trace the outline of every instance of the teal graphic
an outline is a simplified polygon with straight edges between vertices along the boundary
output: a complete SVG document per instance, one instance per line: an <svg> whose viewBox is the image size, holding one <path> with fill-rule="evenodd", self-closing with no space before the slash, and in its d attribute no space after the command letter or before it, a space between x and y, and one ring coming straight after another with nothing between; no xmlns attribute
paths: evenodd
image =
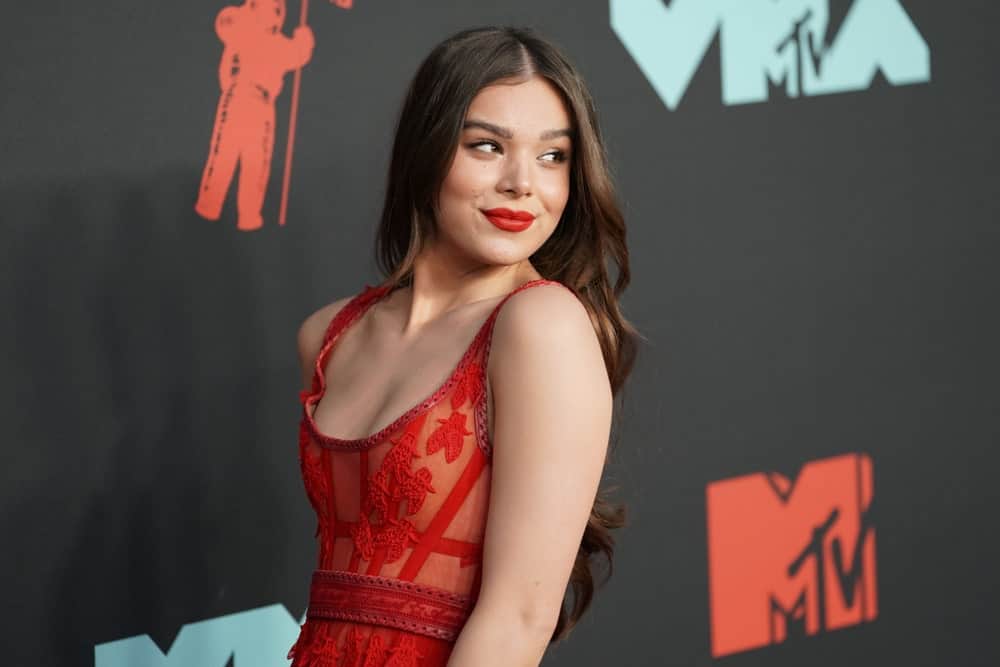
<svg viewBox="0 0 1000 667"><path fill-rule="evenodd" d="M95 667L227 667L231 658L233 667L276 667L290 664L285 655L298 636L299 625L283 605L276 604L184 625L165 655L147 634L95 645Z"/></svg>
<svg viewBox="0 0 1000 667"><path fill-rule="evenodd" d="M722 101L728 105L762 102L768 98L768 82L783 87L789 97L810 96L867 89L878 71L894 86L921 83L930 81L930 49L898 0L854 0L836 35L826 42L829 14L829 0L610 0L610 25L669 110L675 110L716 34L720 40Z"/></svg>

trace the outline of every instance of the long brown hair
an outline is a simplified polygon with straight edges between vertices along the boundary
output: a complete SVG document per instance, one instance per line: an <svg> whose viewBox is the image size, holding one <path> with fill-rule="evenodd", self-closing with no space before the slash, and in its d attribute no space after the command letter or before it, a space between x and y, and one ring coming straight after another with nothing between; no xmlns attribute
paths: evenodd
<svg viewBox="0 0 1000 667"><path fill-rule="evenodd" d="M600 343L613 394L617 397L635 361L638 333L622 314L617 300L630 281L624 219L618 204L592 99L580 75L558 49L529 28L481 27L461 31L436 46L420 66L409 87L397 122L383 210L376 240L376 262L392 289L412 282L413 265L426 240L433 237L437 195L457 149L460 131L471 101L482 88L500 80L524 80L541 75L561 93L573 122L570 195L562 217L549 239L529 258L542 277L560 282L574 291L587 309ZM610 531L625 525L625 506L610 502L599 490L569 580L574 593L569 611L562 605L551 641L564 639L591 603L596 586L590 563L592 555L601 551L607 560L607 581L613 570L614 539ZM608 272L609 260L618 266L613 287Z"/></svg>

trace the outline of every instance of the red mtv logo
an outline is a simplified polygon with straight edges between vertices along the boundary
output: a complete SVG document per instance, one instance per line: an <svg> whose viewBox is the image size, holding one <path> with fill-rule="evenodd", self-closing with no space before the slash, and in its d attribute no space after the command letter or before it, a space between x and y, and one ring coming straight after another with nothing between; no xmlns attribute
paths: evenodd
<svg viewBox="0 0 1000 667"><path fill-rule="evenodd" d="M807 463L793 481L778 473L757 473L710 483L707 487L709 582L712 656L717 657L871 620L877 616L875 569L875 536L870 514L873 497L873 468L871 458L863 454L848 454Z"/></svg>

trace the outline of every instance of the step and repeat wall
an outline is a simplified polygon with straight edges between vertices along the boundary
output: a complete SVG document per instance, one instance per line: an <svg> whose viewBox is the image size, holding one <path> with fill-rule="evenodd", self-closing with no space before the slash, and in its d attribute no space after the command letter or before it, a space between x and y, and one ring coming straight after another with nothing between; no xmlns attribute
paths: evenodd
<svg viewBox="0 0 1000 667"><path fill-rule="evenodd" d="M545 665L995 665L1000 539L996 536L1000 281L997 189L1000 105L996 3L886 0L512 0L506 3L393 0L268 0L137 3L15 3L2 23L0 197L3 238L3 370L2 561L6 595L1 660L6 665L249 667L282 665L303 616L315 557L314 520L299 477L296 330L306 315L379 279L371 253L395 121L406 85L430 47L461 28L492 23L534 27L564 48L593 90L628 225L633 281L622 300L626 315L646 337L619 407L613 460L605 477L628 507L628 526L619 532L614 574L569 640L548 650Z"/></svg>

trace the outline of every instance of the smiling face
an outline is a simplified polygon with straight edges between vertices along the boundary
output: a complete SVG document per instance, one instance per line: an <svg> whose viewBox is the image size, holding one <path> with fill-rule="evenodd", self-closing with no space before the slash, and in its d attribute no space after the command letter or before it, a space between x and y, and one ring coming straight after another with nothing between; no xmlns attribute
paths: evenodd
<svg viewBox="0 0 1000 667"><path fill-rule="evenodd" d="M571 118L557 90L545 79L535 76L518 84L499 83L485 87L473 99L467 112L454 158L439 191L436 242L446 244L467 262L478 265L512 265L527 260L550 236L558 223L569 198L571 166ZM534 215L527 227L518 231L525 224L505 217L513 213ZM483 212L499 213L494 209L509 209L498 217Z"/></svg>

